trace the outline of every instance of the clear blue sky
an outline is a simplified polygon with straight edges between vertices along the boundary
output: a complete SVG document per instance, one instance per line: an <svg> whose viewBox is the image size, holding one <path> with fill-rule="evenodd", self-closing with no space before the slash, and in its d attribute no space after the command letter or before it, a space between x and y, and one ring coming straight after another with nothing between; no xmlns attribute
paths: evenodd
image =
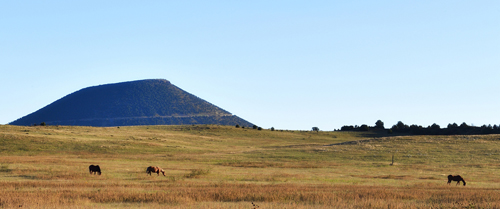
<svg viewBox="0 0 500 209"><path fill-rule="evenodd" d="M24 1L0 1L0 124L6 124L35 111L66 95L86 87L110 83L155 78L162 78L191 93L264 128L310 130L314 125L323 130L337 129L344 125L373 125L380 118L387 128L399 122L426 126L436 123L442 126L455 122L477 125L500 123L500 1L423 0L415 1L360 1L258 1Z"/></svg>

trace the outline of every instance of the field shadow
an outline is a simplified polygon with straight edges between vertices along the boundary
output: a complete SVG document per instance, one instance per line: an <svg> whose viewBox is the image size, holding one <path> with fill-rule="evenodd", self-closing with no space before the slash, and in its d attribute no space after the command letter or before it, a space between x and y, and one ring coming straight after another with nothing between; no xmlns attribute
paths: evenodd
<svg viewBox="0 0 500 209"><path fill-rule="evenodd" d="M382 175L378 176L362 175L352 175L350 176L360 178L377 179L387 179L404 180L409 180L414 179L414 177L407 175Z"/></svg>
<svg viewBox="0 0 500 209"><path fill-rule="evenodd" d="M12 169L10 169L8 164L4 165L6 164L2 164L1 166L0 164L0 172L8 173L12 172Z"/></svg>
<svg viewBox="0 0 500 209"><path fill-rule="evenodd" d="M40 180L42 179L36 176L28 175L18 175L15 177L18 177L31 180Z"/></svg>
<svg viewBox="0 0 500 209"><path fill-rule="evenodd" d="M442 180L445 178L437 178L433 176L423 176L425 177L420 177L417 179L426 180Z"/></svg>

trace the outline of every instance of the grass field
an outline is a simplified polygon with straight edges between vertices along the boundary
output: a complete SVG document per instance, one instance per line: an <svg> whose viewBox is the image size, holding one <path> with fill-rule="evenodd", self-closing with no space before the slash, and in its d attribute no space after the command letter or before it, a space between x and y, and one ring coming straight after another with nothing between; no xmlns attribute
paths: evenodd
<svg viewBox="0 0 500 209"><path fill-rule="evenodd" d="M5 208L195 208L265 208L500 208L500 135L448 136L382 136L375 134L357 132L321 132L256 130L214 125L109 127L104 128L88 127L41 126L29 127L0 125L0 207ZM460 174L467 182L467 186L446 185L448 174ZM146 168L151 164L166 169L166 176L146 175ZM88 169L89 164L99 164L103 175L89 175ZM394 165L390 164L394 155Z"/></svg>

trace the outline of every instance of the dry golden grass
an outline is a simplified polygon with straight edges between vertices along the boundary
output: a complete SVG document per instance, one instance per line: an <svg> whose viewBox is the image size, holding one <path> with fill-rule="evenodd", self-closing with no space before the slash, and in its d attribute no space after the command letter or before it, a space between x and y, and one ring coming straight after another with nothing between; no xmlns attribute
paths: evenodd
<svg viewBox="0 0 500 209"><path fill-rule="evenodd" d="M354 133L334 132L262 131L220 126L151 126L99 128L85 127L32 127L0 126L0 208L7 208L185 208L254 208L253 203L263 208L500 208L500 171L499 135L471 136L414 136L376 137ZM446 185L447 174L461 174L467 182L467 186ZM167 177L153 175L148 177L145 170L148 165L159 166L166 170ZM88 174L89 164L99 164L103 172L101 176ZM396 163L390 166L392 154Z"/></svg>
<svg viewBox="0 0 500 209"><path fill-rule="evenodd" d="M267 205L276 208L288 205L292 208L454 208L474 207L479 208L500 208L500 191L495 189L475 188L466 188L428 184L416 185L404 187L353 185L315 184L252 184L230 183L197 183L181 181L167 181L139 184L90 182L84 183L35 181L37 182L0 182L2 188L0 202L1 207L45 207L50 208L59 207L82 208L105 207L116 207L121 206L125 207L141 205L155 207L197 207L208 204L215 208L221 207L220 203L234 203L231 208L251 208L251 201L262 207Z"/></svg>

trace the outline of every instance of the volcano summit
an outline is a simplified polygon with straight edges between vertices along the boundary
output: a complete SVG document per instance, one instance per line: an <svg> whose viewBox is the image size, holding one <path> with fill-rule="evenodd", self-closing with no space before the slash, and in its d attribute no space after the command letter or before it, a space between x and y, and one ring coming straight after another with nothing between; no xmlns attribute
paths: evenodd
<svg viewBox="0 0 500 209"><path fill-rule="evenodd" d="M48 125L100 126L163 125L208 124L252 126L253 124L226 111L177 87L165 79L151 79L102 85L85 88L70 94L48 105L37 111L12 122L11 125L30 125L44 123Z"/></svg>

